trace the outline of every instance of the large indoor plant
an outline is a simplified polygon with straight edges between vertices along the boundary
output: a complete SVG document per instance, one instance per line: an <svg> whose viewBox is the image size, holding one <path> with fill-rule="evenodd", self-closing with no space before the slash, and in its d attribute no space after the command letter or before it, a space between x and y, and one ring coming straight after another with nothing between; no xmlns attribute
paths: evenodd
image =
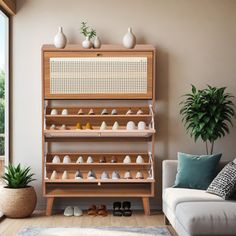
<svg viewBox="0 0 236 236"><path fill-rule="evenodd" d="M234 105L232 100L233 96L230 94L225 92L226 87L219 87L221 88L213 87L208 85L204 90L199 90L194 86L192 84L192 89L190 93L184 95L184 100L180 103L182 107L180 113L183 117L182 121L183 121L186 127L188 133L194 138L195 142L200 138L205 142L207 154L212 154L214 147L214 142L219 138L223 137L227 133L229 133L229 126L232 125L232 118L235 117Z"/></svg>
<svg viewBox="0 0 236 236"><path fill-rule="evenodd" d="M6 169L6 171L2 178L5 180L6 184L0 191L0 208L4 215L11 218L21 218L30 216L34 210L36 205L37 199L35 191L33 187L28 185L33 181L34 181L33 177L34 173L30 173L30 167L22 168L20 164L14 166L10 164Z"/></svg>

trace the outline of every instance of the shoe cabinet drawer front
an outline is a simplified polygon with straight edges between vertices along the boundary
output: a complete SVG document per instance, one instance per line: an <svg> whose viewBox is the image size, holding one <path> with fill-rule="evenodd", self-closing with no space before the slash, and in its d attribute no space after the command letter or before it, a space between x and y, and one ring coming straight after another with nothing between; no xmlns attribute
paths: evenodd
<svg viewBox="0 0 236 236"><path fill-rule="evenodd" d="M152 99L153 71L153 51L141 52L44 52L43 58L44 68L44 90L46 99Z"/></svg>

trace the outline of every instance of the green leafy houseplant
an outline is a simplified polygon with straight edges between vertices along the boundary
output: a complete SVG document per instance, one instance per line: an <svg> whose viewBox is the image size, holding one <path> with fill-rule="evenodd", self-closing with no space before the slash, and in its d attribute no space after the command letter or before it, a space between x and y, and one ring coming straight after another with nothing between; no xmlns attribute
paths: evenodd
<svg viewBox="0 0 236 236"><path fill-rule="evenodd" d="M214 147L214 142L219 138L223 137L227 133L229 133L229 125L233 126L232 122L232 118L235 117L234 105L232 101L233 96L225 92L225 87L218 88L216 87L212 87L208 85L206 89L200 90L196 89L196 87L192 85L192 89L190 93L183 95L185 98L180 104L182 107L179 113L183 116L182 121L183 121L188 133L194 138L195 142L200 138L205 142L207 154L212 154Z"/></svg>
<svg viewBox="0 0 236 236"><path fill-rule="evenodd" d="M80 32L81 34L85 36L83 37L88 37L89 39L89 40L96 36L96 31L92 28L88 26L87 27L87 22L83 22L81 23Z"/></svg>
<svg viewBox="0 0 236 236"><path fill-rule="evenodd" d="M3 176L2 178L4 179L6 183L8 188L24 188L28 187L29 183L30 183L36 179L34 179L32 178L34 174L32 173L30 173L30 167L24 168L23 169L19 163L16 167L10 164L6 168L7 171L6 172Z"/></svg>

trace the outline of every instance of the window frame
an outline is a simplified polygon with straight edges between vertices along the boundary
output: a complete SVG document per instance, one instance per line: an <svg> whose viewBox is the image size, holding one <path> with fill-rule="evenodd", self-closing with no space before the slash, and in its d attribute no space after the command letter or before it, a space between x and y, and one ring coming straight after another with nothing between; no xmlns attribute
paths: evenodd
<svg viewBox="0 0 236 236"><path fill-rule="evenodd" d="M5 148L4 161L4 165L8 165L10 160L10 99L10 73L10 17L2 7L0 7L0 13L6 20L7 28L6 26L5 46L7 48L5 56L5 60L6 64L4 70L5 68Z"/></svg>

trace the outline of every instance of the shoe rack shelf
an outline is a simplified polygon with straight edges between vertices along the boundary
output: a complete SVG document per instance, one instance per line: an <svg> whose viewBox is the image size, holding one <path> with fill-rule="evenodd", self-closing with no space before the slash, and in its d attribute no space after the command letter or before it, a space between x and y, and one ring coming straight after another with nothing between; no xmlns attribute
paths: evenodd
<svg viewBox="0 0 236 236"><path fill-rule="evenodd" d="M105 45L100 49L84 49L76 45L70 45L63 49L57 49L50 45L44 45L42 49L42 67L43 103L42 128L43 150L42 160L43 170L43 193L47 200L46 215L51 215L53 204L55 198L75 197L142 197L145 214L150 214L149 198L154 196L155 182L155 150L155 127L154 120L155 98L155 48L149 45L138 45L133 49L126 49L117 45ZM90 145L97 146L111 141L116 152L85 152L70 150L68 143L75 144L82 142L90 151ZM138 141L145 144L146 148L141 152L134 149L130 152L126 152L119 146L116 150L116 144L124 142L126 146ZM136 126L132 129L127 129L128 122L133 122ZM92 170L95 175L94 179L88 178L88 174ZM147 126L138 129L139 122L144 122ZM77 163L78 156L83 156L84 162ZM54 149L56 145L61 147L65 145L63 151ZM114 172L118 172L120 176L118 179L112 177ZM124 162L124 157L130 155L130 162ZM101 177L104 170L108 173L108 178ZM52 161L55 156L59 157L60 161L56 163ZM79 179L75 177L78 170L83 178ZM69 162L62 161L65 156L71 157ZM136 159L140 155L144 159L137 163ZM86 161L90 155L93 159L92 163ZM101 128L103 122L107 123L105 129ZM62 177L64 172L68 173L66 179ZM118 122L118 127L113 128L114 122ZM52 178L53 172L56 172L56 178ZM98 103L102 101L101 105L92 105ZM111 162L115 156L116 162ZM141 177L136 174L141 172ZM128 171L130 176L126 177ZM101 162L101 158L106 160Z"/></svg>
<svg viewBox="0 0 236 236"><path fill-rule="evenodd" d="M154 182L153 171L153 166L152 157L151 153L141 153L141 155L138 153L126 153L122 154L118 153L80 153L53 153L46 156L46 170L45 183L98 183L98 185L104 183L146 183ZM72 163L52 163L53 157L58 156L62 160L65 155L70 156ZM94 162L92 163L76 163L76 158L81 155L83 158L87 158L92 155ZM97 179L90 180L86 179L89 170L93 170L96 174ZM112 179L111 177L113 171L117 170L118 168L121 179ZM75 180L75 172L79 169L84 177L83 179ZM102 179L101 174L105 168L109 175L110 179ZM130 156L132 162L128 163L123 163L123 160L126 155ZM55 169L58 174L57 179L51 180L50 177ZM140 155L143 157L143 163L136 163L136 157ZM62 174L64 170L68 171L68 179L62 179ZM131 170L131 179L125 179L125 172ZM139 170L143 175L141 179L136 179L136 174ZM105 157L108 162L104 163L100 163L101 157ZM115 163L111 163L112 157L116 156L117 162Z"/></svg>
<svg viewBox="0 0 236 236"><path fill-rule="evenodd" d="M154 116L151 105L150 106L132 107L133 114L127 116L126 112L132 108L127 107L115 107L106 109L109 114L103 115L99 114L105 108L101 107L86 108L82 107L67 107L68 115L51 115L50 114L53 108L60 114L65 108L59 107L50 108L46 108L46 129L44 130L44 134L46 138L55 137L149 137L155 133L154 122ZM132 121L136 123L136 124L140 121L144 121L147 125L146 130L127 130L126 127L128 121ZM100 127L103 121L105 121L107 125L107 130L100 130ZM119 129L113 131L112 128L114 122L119 122ZM92 129L88 129L84 128L87 122L88 122L92 125ZM117 115L109 115L114 108L117 112ZM143 115L137 115L137 110L143 110ZM62 124L66 125L66 130L61 130L60 128ZM78 121L81 125L81 129L77 129L76 125ZM88 114L91 108L95 114L91 115ZM76 114L81 110L85 113L81 115ZM50 127L52 124L56 127L53 131Z"/></svg>

